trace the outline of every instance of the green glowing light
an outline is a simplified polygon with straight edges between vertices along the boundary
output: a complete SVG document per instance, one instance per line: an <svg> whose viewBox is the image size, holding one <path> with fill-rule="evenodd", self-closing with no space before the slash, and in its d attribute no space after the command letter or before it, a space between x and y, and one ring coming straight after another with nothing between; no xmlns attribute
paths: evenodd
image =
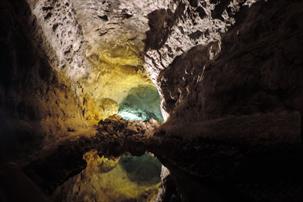
<svg viewBox="0 0 303 202"><path fill-rule="evenodd" d="M130 90L128 95L127 96L122 102L119 107L119 112L117 113L125 119L130 120L140 120L147 121L152 118L162 123L163 119L160 108L160 97L155 87L150 85L139 85L139 86Z"/></svg>
<svg viewBox="0 0 303 202"><path fill-rule="evenodd" d="M120 111L119 114L123 119L128 120L144 120L147 118L139 116L134 113L129 112L125 111Z"/></svg>

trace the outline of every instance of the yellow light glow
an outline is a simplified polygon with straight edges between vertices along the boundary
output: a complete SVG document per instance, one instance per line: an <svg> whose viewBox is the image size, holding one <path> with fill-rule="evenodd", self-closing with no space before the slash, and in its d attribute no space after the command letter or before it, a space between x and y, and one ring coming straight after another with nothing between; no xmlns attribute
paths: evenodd
<svg viewBox="0 0 303 202"><path fill-rule="evenodd" d="M88 93L87 98L87 102L90 106L87 113L86 118L95 122L105 118L118 112L118 107L123 100L128 94L130 90L141 85L149 86L147 85L153 86L143 67L143 61L141 57L139 48L133 44L128 42L124 42L121 40L115 43L109 43L97 47L91 48L89 53L87 55L88 60L93 67L89 78L84 81L85 89ZM93 100L89 102L88 100Z"/></svg>

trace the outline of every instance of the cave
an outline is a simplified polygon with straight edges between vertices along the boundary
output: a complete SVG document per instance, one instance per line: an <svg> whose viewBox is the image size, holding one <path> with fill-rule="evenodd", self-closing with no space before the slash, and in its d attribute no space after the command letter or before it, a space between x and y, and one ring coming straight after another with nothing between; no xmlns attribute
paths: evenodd
<svg viewBox="0 0 303 202"><path fill-rule="evenodd" d="M0 202L196 202L293 202L303 202L303 167L300 162L303 156L302 134L303 92L303 2L299 0L286 1L282 0L0 0Z"/></svg>

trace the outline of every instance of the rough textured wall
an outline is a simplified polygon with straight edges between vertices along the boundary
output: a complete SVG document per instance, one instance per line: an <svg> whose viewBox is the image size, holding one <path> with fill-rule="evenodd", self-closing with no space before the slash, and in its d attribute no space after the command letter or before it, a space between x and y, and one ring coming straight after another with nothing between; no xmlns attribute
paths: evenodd
<svg viewBox="0 0 303 202"><path fill-rule="evenodd" d="M233 15L244 5L250 5L249 1L200 1L194 0L192 1L184 0L182 1L174 1L174 9L158 9L149 14L149 23L150 29L147 33L147 49L152 49L146 53L147 67L158 71L165 68L172 63L176 56L180 55L197 45L206 45L211 42L217 42L220 46L221 34L227 31L227 28L231 26L234 22ZM214 54L219 51L214 50Z"/></svg>
<svg viewBox="0 0 303 202"><path fill-rule="evenodd" d="M249 7L241 8L240 12L235 16L235 23L228 32L222 35L221 52L212 59L210 52L212 44L208 46L195 46L180 56L175 58L172 64L161 72L160 81L165 101L165 109L171 112L171 117L162 127L163 133L159 135L160 143L154 150L159 152L163 162L177 179L180 189L187 196L189 201L199 201L201 190L205 190L204 199L211 201L282 201L289 200L298 201L302 200L302 174L298 166L302 155L302 67L303 61L301 56L303 44L302 25L303 12L302 1L260 1ZM276 135L272 140L267 139L268 135ZM283 133L285 125L289 132ZM286 118L290 113L296 116ZM296 140L290 143L294 134ZM277 142L282 137L284 141ZM163 150L159 149L162 145Z"/></svg>
<svg viewBox="0 0 303 202"><path fill-rule="evenodd" d="M301 155L302 73L302 2L276 0L253 2L255 1L168 1L146 1L142 2L116 1L102 3L95 1L60 1L28 1L42 29L37 31L37 39L41 36L42 46L51 62L51 71L58 70L56 74L64 74L71 83L71 89L82 107L82 113L88 120L91 114L94 120L98 95L107 92L102 88L95 91L99 81L103 81L100 69L115 73L122 70L128 72L142 72L142 59L144 55L146 62L145 66L164 97L163 106L172 116L155 137L150 133L147 139L140 133L138 138L123 132L118 136L85 138L67 143L53 152L50 158L31 165L36 173L46 179L46 183L60 183L83 168L82 152L95 148L101 150L107 146L115 150L122 146L136 154L144 152L146 148L155 153L172 172L185 198L196 200L203 198L232 201L236 199L250 199L254 201L287 201L290 195L295 198L302 197L302 169L299 165ZM49 117L68 117L66 105L72 106L73 100L63 101L42 94L42 103L47 104L40 113L51 107ZM33 81L43 76L35 74L27 77L28 73L20 72L21 78L13 84L30 87L28 91L15 87L10 90L31 106L39 106L26 99L24 95L36 95L32 85L21 83L22 79ZM64 82L58 79L56 83L48 82L44 85L59 89L56 98L61 93L66 93L62 86ZM1 90L4 107L10 110L5 88ZM74 49L69 40L76 42L80 39L81 47ZM78 65L73 61L82 61L89 66L81 65L81 71L77 71ZM54 32L48 32L57 22L62 23ZM68 163L56 164L57 159L66 159ZM65 26L71 31L70 36L61 28ZM54 168L45 174L42 168ZM39 89L43 89L44 83L39 81ZM12 74L11 69L5 69L8 75ZM12 64L19 60L13 59L8 63ZM30 114L31 110L27 111L19 115ZM9 44L13 44L17 41L15 37ZM138 83L148 78L144 75ZM67 13L69 17L65 18L61 13ZM118 142L118 146L112 147L114 142ZM93 112L86 117L86 111ZM73 71L80 73L74 77ZM113 71L115 65L118 71ZM17 52L24 48L17 48ZM66 64L60 67L60 63Z"/></svg>
<svg viewBox="0 0 303 202"><path fill-rule="evenodd" d="M122 0L108 1L79 0L73 1L66 0L61 2L54 0L33 1L27 0L42 29L42 37L46 43L50 44L45 50L51 59L53 68L65 74L72 82L72 87L78 97L81 104L84 117L94 123L103 116L98 112L103 99L110 99L118 104L127 94L112 90L116 96L108 95L108 83L112 86L117 84L108 81L110 76L132 66L134 72L123 76L124 77L146 71L153 82L164 97L164 109L169 112L182 101L189 88L186 79L191 80L193 72L187 68L185 72L176 73L181 79L181 84L177 83L173 89L167 88L169 82L175 82L164 75L167 69L177 62L178 58L197 46L210 46L206 51L209 59L213 59L221 50L221 35L227 31L235 22L234 17L242 7L248 7L254 4L254 0L240 1L191 1L185 0L147 1L126 1ZM126 92L137 85L146 84L147 75L142 75L144 79L135 80L132 84L124 82L125 90L120 85L112 88L121 89ZM116 65L122 67L116 71ZM202 79L200 72L198 80Z"/></svg>
<svg viewBox="0 0 303 202"><path fill-rule="evenodd" d="M32 11L33 15L36 17L38 25L41 26L43 37L46 42L51 45L48 47L43 47L50 58L50 62L54 68L58 69L62 69L67 73L67 77L71 78L75 80L84 75L87 71L87 65L85 64L83 48L83 35L80 28L76 18L74 12L72 5L69 0L61 1L52 0L48 1L28 1ZM51 55L54 54L55 56Z"/></svg>
<svg viewBox="0 0 303 202"><path fill-rule="evenodd" d="M84 0L86 1L61 1L51 0L33 1L27 0L30 6L33 14L37 19L37 24L41 26L42 30L39 34L44 44L50 44L43 47L50 60L53 69L65 75L71 82L72 89L78 98L84 116L91 124L95 124L101 119L116 112L112 110L107 111L102 108L117 108L113 105L119 105L131 89L135 88L141 85L153 85L146 73L143 67L143 57L145 33L148 29L148 21L147 14L153 10L169 6L169 1L100 1ZM113 106L103 106L105 100L111 100Z"/></svg>
<svg viewBox="0 0 303 202"><path fill-rule="evenodd" d="M140 85L151 85L151 82L144 72L148 72L151 78L163 95L164 101L164 108L169 112L173 112L175 108L197 94L192 90L202 81L203 62L214 58L219 53L221 45L221 35L235 22L234 15L243 7L247 8L253 1L143 1L72 1L64 1L46 0L40 1L28 0L23 5L28 6L26 19L31 21L23 27L31 30L34 44L45 52L49 65L49 72L53 72L58 79L58 85L67 85L64 94L69 89L70 97L76 97L75 105L61 105L63 115L67 111L72 114L77 111L76 119L81 120L83 116L90 124L95 123L103 117L102 113L104 100L110 99L113 104L106 107L116 109L118 105L127 95L130 90ZM45 119L43 124L47 127L51 119ZM74 110L62 109L69 106L75 106ZM64 128L63 123L59 123L59 128ZM72 126L69 131L75 131ZM56 101L49 99L51 103ZM206 44L210 48L205 48Z"/></svg>
<svg viewBox="0 0 303 202"><path fill-rule="evenodd" d="M150 28L146 35L146 50L145 59L146 63L145 67L150 74L153 81L159 86L159 90L164 97L163 107L168 113L172 112L172 109L179 104L186 95L190 93L188 84L194 80L201 79L202 70L191 70L196 67L191 68L182 66L184 63L178 68L174 68L174 73L170 72L170 67L179 63L188 52L194 52L190 50L210 46L204 50L205 54L196 53L196 59L188 55L188 60L193 59L192 63L199 63L206 59L211 60L221 51L221 37L235 22L234 16L239 12L241 8L249 7L256 1L212 1L182 0L182 1L172 1L173 8L167 9L161 9L155 10L148 15ZM171 90L167 85L175 85ZM173 76L178 75L178 80ZM199 71L199 75L194 74Z"/></svg>
<svg viewBox="0 0 303 202"><path fill-rule="evenodd" d="M287 110L295 110L302 111L302 83L301 79L302 74L300 54L302 50L302 37L300 21L302 19L301 2L284 3L280 1L271 1L265 2L261 1L250 8L246 8L236 15L236 23L229 32L224 35L221 52L212 61L210 52L212 45L206 46L196 46L175 59L169 67L161 72L161 85L166 102L165 107L170 111L176 111L175 118L189 121L196 120L207 120L229 115L238 115Z"/></svg>
<svg viewBox="0 0 303 202"><path fill-rule="evenodd" d="M70 85L68 81L58 75L51 67L47 58L42 50L38 50L38 47L33 45L32 36L38 29L34 18L30 18L31 14L30 10L27 5L19 2L11 1L1 1L1 20L0 55L0 113L1 122L0 139L1 154L7 159L16 157L15 154L27 156L27 151L31 151L40 146L42 141L50 141L54 143L65 136L71 131L81 126L85 126L85 122L82 120L80 111L74 95L70 91Z"/></svg>

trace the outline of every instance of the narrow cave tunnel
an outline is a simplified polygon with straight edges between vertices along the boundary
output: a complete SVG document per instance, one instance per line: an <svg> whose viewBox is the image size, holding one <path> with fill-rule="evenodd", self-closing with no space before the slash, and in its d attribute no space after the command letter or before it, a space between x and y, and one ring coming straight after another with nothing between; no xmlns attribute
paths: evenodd
<svg viewBox="0 0 303 202"><path fill-rule="evenodd" d="M302 131L303 95L303 2L278 0L67 0L1 0L0 6L0 202L41 202L45 201L66 202L230 202L238 201L266 202L303 201Z"/></svg>

